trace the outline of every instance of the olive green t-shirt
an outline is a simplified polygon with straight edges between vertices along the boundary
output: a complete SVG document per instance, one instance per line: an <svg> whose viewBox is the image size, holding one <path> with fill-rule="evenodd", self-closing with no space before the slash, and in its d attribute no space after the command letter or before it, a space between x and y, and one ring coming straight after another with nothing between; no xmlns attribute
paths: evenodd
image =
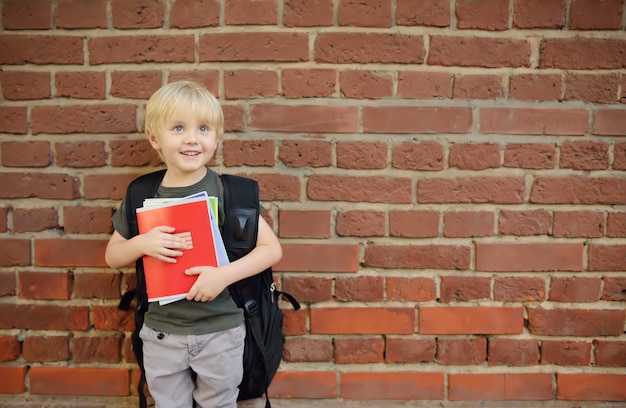
<svg viewBox="0 0 626 408"><path fill-rule="evenodd" d="M189 301L185 299L164 305L160 305L159 302L151 302L145 315L145 324L155 330L171 333L190 335L200 335L225 330L239 326L243 321L243 312L235 304L227 288L213 300L208 302ZM218 197L219 220L224 220L223 203L223 186L217 173L207 168L207 174L202 180L193 185L185 187L169 187L159 186L156 197L163 198L176 198L188 196L205 190L208 195ZM112 219L115 230L126 239L130 239L130 229L125 213L126 202L122 201L119 210L115 212Z"/></svg>

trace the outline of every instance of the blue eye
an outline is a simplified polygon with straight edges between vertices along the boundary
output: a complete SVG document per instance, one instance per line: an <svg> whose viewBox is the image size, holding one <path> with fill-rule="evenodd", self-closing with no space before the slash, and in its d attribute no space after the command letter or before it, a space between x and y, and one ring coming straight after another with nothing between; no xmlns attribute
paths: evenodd
<svg viewBox="0 0 626 408"><path fill-rule="evenodd" d="M177 125L172 129L177 132L181 132L183 129L184 128L180 125Z"/></svg>
<svg viewBox="0 0 626 408"><path fill-rule="evenodd" d="M201 125L203 126L199 126L201 127L199 128L201 132L207 132L209 131L209 127L205 125Z"/></svg>

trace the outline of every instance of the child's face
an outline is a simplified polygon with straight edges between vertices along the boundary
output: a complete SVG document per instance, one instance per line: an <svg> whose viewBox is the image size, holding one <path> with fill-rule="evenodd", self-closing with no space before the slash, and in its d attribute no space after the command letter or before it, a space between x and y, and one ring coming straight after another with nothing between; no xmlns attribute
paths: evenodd
<svg viewBox="0 0 626 408"><path fill-rule="evenodd" d="M217 147L217 135L216 130L210 123L200 120L192 115L178 114L166 120L156 133L147 135L151 144L161 155L168 169L187 174L198 172L204 173L204 167L212 158Z"/></svg>

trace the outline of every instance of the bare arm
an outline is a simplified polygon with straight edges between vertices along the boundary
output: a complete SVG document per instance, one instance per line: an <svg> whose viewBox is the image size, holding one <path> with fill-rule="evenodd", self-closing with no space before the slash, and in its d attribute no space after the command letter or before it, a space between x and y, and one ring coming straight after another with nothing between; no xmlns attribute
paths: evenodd
<svg viewBox="0 0 626 408"><path fill-rule="evenodd" d="M199 274L198 279L192 287L187 297L188 300L206 301L214 299L218 295L228 286L233 283L257 274L280 261L282 257L282 249L279 241L271 228L263 218L259 215L258 230L258 234L256 246L249 254L237 260L218 268L203 266L199 266L191 268L186 272L189 274Z"/></svg>
<svg viewBox="0 0 626 408"><path fill-rule="evenodd" d="M143 233L127 240L115 230L108 243L105 252L105 259L108 265L112 268L119 268L127 266L133 263L142 256L147 255L155 257L165 262L172 263L176 262L176 258L184 253L180 250L185 248L185 241L173 234L175 228L167 226L158 226L144 234Z"/></svg>

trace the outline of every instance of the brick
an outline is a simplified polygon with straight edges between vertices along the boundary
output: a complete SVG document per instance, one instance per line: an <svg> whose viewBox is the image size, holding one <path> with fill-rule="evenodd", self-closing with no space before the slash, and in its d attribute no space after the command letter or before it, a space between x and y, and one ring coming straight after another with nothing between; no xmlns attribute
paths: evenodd
<svg viewBox="0 0 626 408"><path fill-rule="evenodd" d="M0 232L7 232L8 230L8 222L9 208L5 207L4 208L0 207Z"/></svg>
<svg viewBox="0 0 626 408"><path fill-rule="evenodd" d="M293 167L310 167L314 168L323 167L330 167L332 164L332 147L331 143L327 141L309 140L284 140L280 143L278 157L286 166Z"/></svg>
<svg viewBox="0 0 626 408"><path fill-rule="evenodd" d="M0 64L7 65L12 65L35 64L42 65L49 64L80 65L84 63L83 41L83 37L73 36L39 35L22 35L4 34L0 36L0 49L5 50L0 57Z"/></svg>
<svg viewBox="0 0 626 408"><path fill-rule="evenodd" d="M32 72L10 71L3 71L1 75L2 94L5 100L24 100L47 99L51 98L51 74L48 72Z"/></svg>
<svg viewBox="0 0 626 408"><path fill-rule="evenodd" d="M448 400L453 401L503 401L507 400L530 401L552 400L552 375L540 373L524 374L508 373L500 374L449 374L448 379Z"/></svg>
<svg viewBox="0 0 626 408"><path fill-rule="evenodd" d="M309 50L308 35L304 33L290 32L252 32L248 33L217 33L200 35L198 53L200 62L251 62L255 61L296 62L309 60Z"/></svg>
<svg viewBox="0 0 626 408"><path fill-rule="evenodd" d="M356 71L348 70L340 72L340 90L344 97L355 99L379 99L391 97L393 93L394 78L391 73L386 72L368 71L364 70Z"/></svg>
<svg viewBox="0 0 626 408"><path fill-rule="evenodd" d="M309 211L291 210L279 210L278 216L279 220L279 231L278 236L281 238L330 238L331 219L331 215L330 211L324 210L313 210Z"/></svg>
<svg viewBox="0 0 626 408"><path fill-rule="evenodd" d="M592 133L597 135L618 136L626 134L626 110L610 109L599 109L594 112L594 120Z"/></svg>
<svg viewBox="0 0 626 408"><path fill-rule="evenodd" d="M504 235L526 236L539 235L547 235L550 229L551 222L550 213L545 210L516 211L512 210L501 210L498 216L498 233Z"/></svg>
<svg viewBox="0 0 626 408"><path fill-rule="evenodd" d="M613 245L591 244L588 250L588 270L593 271L622 271L626 270L626 245L619 245L615 244Z"/></svg>
<svg viewBox="0 0 626 408"><path fill-rule="evenodd" d="M433 98L452 98L452 86L453 78L451 74L446 72L426 72L398 71L397 95L404 98L430 99Z"/></svg>
<svg viewBox="0 0 626 408"><path fill-rule="evenodd" d="M279 271L303 272L307 271L324 272L355 272L358 270L359 256L359 249L358 245L344 244L283 244L283 258L274 266L274 270Z"/></svg>
<svg viewBox="0 0 626 408"><path fill-rule="evenodd" d="M283 24L287 27L302 27L325 26L332 26L334 23L334 4L333 0L285 0L283 7Z"/></svg>
<svg viewBox="0 0 626 408"><path fill-rule="evenodd" d="M19 0L8 0L4 2L2 12L2 25L5 30L51 29L51 10L52 6L50 0L33 0L26 2Z"/></svg>
<svg viewBox="0 0 626 408"><path fill-rule="evenodd" d="M104 199L121 200L125 195L127 186L139 174L118 174L114 175L108 174L93 174L84 176L84 198L89 200Z"/></svg>
<svg viewBox="0 0 626 408"><path fill-rule="evenodd" d="M25 266L32 265L31 258L31 239L3 238L2 243L3 251L0 252L0 266Z"/></svg>
<svg viewBox="0 0 626 408"><path fill-rule="evenodd" d="M0 106L0 131L4 133L22 134L26 134L28 129L27 118L27 111L26 107L8 106Z"/></svg>
<svg viewBox="0 0 626 408"><path fill-rule="evenodd" d="M69 142L55 143L56 157L56 163L59 167L82 168L87 168L102 167L106 165L108 155L105 149L105 145L103 141L82 141L78 142Z"/></svg>
<svg viewBox="0 0 626 408"><path fill-rule="evenodd" d="M128 331L129 332L134 330L134 310L125 311L121 310L116 306L92 306L93 325L94 329L103 330Z"/></svg>
<svg viewBox="0 0 626 408"><path fill-rule="evenodd" d="M335 92L335 88L337 80L337 74L335 70L329 69L284 69L282 72L282 91L284 96L288 98L301 98L324 97L332 96Z"/></svg>
<svg viewBox="0 0 626 408"><path fill-rule="evenodd" d="M530 44L525 40L501 38L449 36L433 35L430 40L430 47L427 64L430 65L495 68L504 67L530 67L531 51ZM485 55L484 49L490 49L489 53Z"/></svg>
<svg viewBox="0 0 626 408"><path fill-rule="evenodd" d="M626 400L626 388L624 384L626 380L626 375L620 374L570 373L558 373L556 376L556 398L560 400L568 400L607 401L622 401Z"/></svg>
<svg viewBox="0 0 626 408"><path fill-rule="evenodd" d="M341 374L341 397L347 400L439 400L444 399L444 373L381 372L346 372Z"/></svg>
<svg viewBox="0 0 626 408"><path fill-rule="evenodd" d="M577 243L505 243L501 244L493 243L476 243L476 270L480 271L501 272L510 272L565 271L582 271L584 246Z"/></svg>
<svg viewBox="0 0 626 408"><path fill-rule="evenodd" d="M494 294L494 300L504 302L540 302L546 300L546 286L544 278L540 277L531 277L516 276L512 277L496 277L493 290Z"/></svg>
<svg viewBox="0 0 626 408"><path fill-rule="evenodd" d="M63 228L65 233L70 234L77 233L82 234L112 233L113 229L111 218L114 210L110 207L74 206L63 207L63 215L64 223Z"/></svg>
<svg viewBox="0 0 626 408"><path fill-rule="evenodd" d="M384 292L384 281L382 276L356 276L354 277L346 277L348 278L339 277L335 279L335 300L348 302L352 301L373 302L383 300Z"/></svg>
<svg viewBox="0 0 626 408"><path fill-rule="evenodd" d="M509 91L509 95L511 99L534 101L553 101L560 100L562 89L562 76L555 74L519 74L510 76Z"/></svg>
<svg viewBox="0 0 626 408"><path fill-rule="evenodd" d="M71 29L99 28L103 29L107 28L107 4L106 0L93 0L89 1L71 0L60 0L56 6L54 14L54 20L56 28Z"/></svg>
<svg viewBox="0 0 626 408"><path fill-rule="evenodd" d="M286 336L294 335L295 336L299 335L300 336L308 333L308 310L303 308L299 311L295 311L287 309L282 310L284 314L283 331Z"/></svg>
<svg viewBox="0 0 626 408"><path fill-rule="evenodd" d="M520 339L494 338L489 340L488 347L488 362L489 366L503 366L528 367L537 365L539 361L539 346L537 340L531 339Z"/></svg>
<svg viewBox="0 0 626 408"><path fill-rule="evenodd" d="M35 197L45 199L72 199L77 198L81 195L79 191L80 182L77 178L73 178L66 174L45 173L47 174L23 172L25 173L0 173L0 197L5 198L28 198Z"/></svg>
<svg viewBox="0 0 626 408"><path fill-rule="evenodd" d="M337 214L336 223L336 231L338 236L353 236L362 237L385 236L385 216L383 212L370 211L366 210L352 210Z"/></svg>
<svg viewBox="0 0 626 408"><path fill-rule="evenodd" d="M554 145L544 144L517 144L513 143L506 146L504 152L503 167L515 167L527 169L552 169L556 167L556 149Z"/></svg>
<svg viewBox="0 0 626 408"><path fill-rule="evenodd" d="M422 204L435 203L489 203L512 204L520 203L524 202L525 189L524 180L518 177L467 177L463 178L442 178L422 179L418 181L417 201Z"/></svg>
<svg viewBox="0 0 626 408"><path fill-rule="evenodd" d="M623 202L624 191L626 191L626 181L618 178L585 177L579 176L564 176L562 177L540 177L535 180L531 190L530 199L530 203L557 204L619 204Z"/></svg>
<svg viewBox="0 0 626 408"><path fill-rule="evenodd" d="M626 342L622 341L602 340L593 340L594 349L595 363L600 366L619 367L626 367Z"/></svg>
<svg viewBox="0 0 626 408"><path fill-rule="evenodd" d="M58 134L77 133L122 133L135 132L137 128L135 115L136 107L128 104L114 105L78 105L56 106L40 106L32 108L31 116L32 130L33 134L46 133Z"/></svg>
<svg viewBox="0 0 626 408"><path fill-rule="evenodd" d="M17 360L20 356L22 351L22 347L20 342L16 336L8 335L0 335L0 362L13 361Z"/></svg>
<svg viewBox="0 0 626 408"><path fill-rule="evenodd" d="M339 338L334 340L335 358L335 363L340 364L355 364L378 363L383 361L384 353L384 341L382 337L356 337L352 338Z"/></svg>
<svg viewBox="0 0 626 408"><path fill-rule="evenodd" d="M463 134L471 132L473 124L471 108L463 107L427 107L395 106L373 107L367 106L363 108L363 131L370 133L453 133Z"/></svg>
<svg viewBox="0 0 626 408"><path fill-rule="evenodd" d="M439 301L444 303L476 301L480 300L491 299L491 279L487 278L470 276L441 276Z"/></svg>
<svg viewBox="0 0 626 408"><path fill-rule="evenodd" d="M480 113L480 131L484 134L512 134L535 135L584 135L588 132L589 111L585 109L551 108L506 108L494 107L492 108L481 108Z"/></svg>
<svg viewBox="0 0 626 408"><path fill-rule="evenodd" d="M121 273L99 273L74 273L73 298L96 299L119 299L121 291Z"/></svg>
<svg viewBox="0 0 626 408"><path fill-rule="evenodd" d="M619 102L618 89L621 81L619 76L615 74L611 75L568 74L565 74L564 85L565 90L564 95L564 100L581 100L587 103L614 103Z"/></svg>
<svg viewBox="0 0 626 408"><path fill-rule="evenodd" d="M591 0L572 0L570 8L570 29L575 30L622 30L623 0L608 0L599 2Z"/></svg>
<svg viewBox="0 0 626 408"><path fill-rule="evenodd" d="M274 0L232 0L225 3L224 12L224 20L227 25L277 25L277 7Z"/></svg>
<svg viewBox="0 0 626 408"><path fill-rule="evenodd" d="M612 277L603 277L604 285L604 290L602 296L602 300L617 301L621 301L626 300L626 278Z"/></svg>
<svg viewBox="0 0 626 408"><path fill-rule="evenodd" d="M222 147L223 157L223 164L229 167L246 165L247 166L265 166L270 167L275 165L275 144L273 140L225 140Z"/></svg>
<svg viewBox="0 0 626 408"><path fill-rule="evenodd" d="M341 133L355 133L358 129L358 111L355 107L345 106L289 106L265 104L252 105L249 128L253 130L259 130L285 132Z"/></svg>
<svg viewBox="0 0 626 408"><path fill-rule="evenodd" d="M426 278L414 277L410 278L400 277L393 277L391 276L386 278L386 288L385 286L387 300L415 302L426 302L435 300L437 297L437 287L433 278Z"/></svg>
<svg viewBox="0 0 626 408"><path fill-rule="evenodd" d="M24 339L23 346L23 351L24 359L29 362L47 362L64 361L69 360L70 356L69 348L70 336L68 335L46 335L42 336L30 335Z"/></svg>
<svg viewBox="0 0 626 408"><path fill-rule="evenodd" d="M395 237L418 238L429 238L438 236L439 232L439 214L437 211L415 210L407 211L393 211L389 212L389 235Z"/></svg>
<svg viewBox="0 0 626 408"><path fill-rule="evenodd" d="M489 211L446 211L443 216L443 236L449 238L472 237L494 236L494 222L495 216L493 212Z"/></svg>
<svg viewBox="0 0 626 408"><path fill-rule="evenodd" d="M321 201L375 202L386 203L411 203L411 180L407 178L343 176L339 176L318 174L310 176L307 183L307 196L310 200ZM371 194L372 191L377 191L375 195Z"/></svg>
<svg viewBox="0 0 626 408"><path fill-rule="evenodd" d="M522 334L524 324L523 307L492 307L482 306L480 307L420 307L418 311L419 319L418 333L423 334Z"/></svg>
<svg viewBox="0 0 626 408"><path fill-rule="evenodd" d="M178 0L171 5L169 23L171 28L185 29L207 27L214 27L220 25L220 16L221 8L219 2L215 0Z"/></svg>
<svg viewBox="0 0 626 408"><path fill-rule="evenodd" d="M16 272L0 272L0 296L16 296Z"/></svg>
<svg viewBox="0 0 626 408"><path fill-rule="evenodd" d="M626 67L626 61L623 57L626 52L626 40L603 38L550 38L542 41L539 51L539 68L545 69L549 68L582 70L591 69L618 69Z"/></svg>
<svg viewBox="0 0 626 408"><path fill-rule="evenodd" d="M0 366L0 376L3 380L0 384L0 393L5 394L21 394L26 392L26 378L29 368L25 366L24 367L16 366Z"/></svg>
<svg viewBox="0 0 626 408"><path fill-rule="evenodd" d="M414 309L409 307L405 308L399 307L381 308L371 307L367 308L359 307L351 307L349 308L312 308L310 311L310 330L311 334L410 334L414 332L415 320L415 314Z"/></svg>
<svg viewBox="0 0 626 408"><path fill-rule="evenodd" d="M29 272L23 271L18 273L18 283L19 281L18 292L20 298L50 300L69 300L71 295L72 278L70 274L66 272Z"/></svg>
<svg viewBox="0 0 626 408"><path fill-rule="evenodd" d="M331 300L333 288L333 283L331 279L314 276L285 276L283 279L283 290L290 293L302 302L313 303Z"/></svg>
<svg viewBox="0 0 626 408"><path fill-rule="evenodd" d="M503 77L499 75L480 75L466 74L457 76L454 80L453 97L455 99L499 99L504 97Z"/></svg>
<svg viewBox="0 0 626 408"><path fill-rule="evenodd" d="M588 366L591 361L591 342L573 341L547 340L542 340L541 359L541 364L552 364L562 366Z"/></svg>
<svg viewBox="0 0 626 408"><path fill-rule="evenodd" d="M397 24L403 26L423 26L446 27L450 26L450 2L447 0L427 0L416 2L412 0L397 0L396 11Z"/></svg>
<svg viewBox="0 0 626 408"><path fill-rule="evenodd" d="M285 345L283 353L283 360L289 362L328 362L332 361L333 355L333 348L330 340L322 339L299 337L296 337L287 339Z"/></svg>
<svg viewBox="0 0 626 408"><path fill-rule="evenodd" d="M439 143L432 141L426 141L422 142L403 142L394 146L392 150L392 167L398 169L431 171L444 170L445 152L443 146Z"/></svg>
<svg viewBox="0 0 626 408"><path fill-rule="evenodd" d="M613 169L618 170L626 170L626 143L614 143L614 160L612 166Z"/></svg>
<svg viewBox="0 0 626 408"><path fill-rule="evenodd" d="M13 228L14 232L36 232L51 229L59 229L58 214L56 208L14 208L13 213Z"/></svg>
<svg viewBox="0 0 626 408"><path fill-rule="evenodd" d="M622 237L626 237L626 212L609 212L607 216L607 221L606 236L615 238Z"/></svg>
<svg viewBox="0 0 626 408"><path fill-rule="evenodd" d="M9 141L0 143L1 157L2 165L8 167L46 167L50 165L52 161L51 147L49 141L38 140L36 141Z"/></svg>
<svg viewBox="0 0 626 408"><path fill-rule="evenodd" d="M15 328L21 329L40 330L86 330L90 327L89 316L89 308L85 306L62 306L42 304L18 304L15 311L18 316L11 316L7 318L14 320L9 325Z"/></svg>
<svg viewBox="0 0 626 408"><path fill-rule="evenodd" d="M72 361L78 363L119 363L121 355L121 335L118 334L113 336L99 337L92 337L76 336L71 339L71 347Z"/></svg>
<svg viewBox="0 0 626 408"><path fill-rule="evenodd" d="M450 147L449 166L467 170L482 170L490 168L496 168L500 167L500 152L498 144L488 143L483 144L454 144Z"/></svg>
<svg viewBox="0 0 626 408"><path fill-rule="evenodd" d="M261 201L299 201L301 189L299 178L295 176L272 174L257 174L248 176L254 179L259 183L260 195Z"/></svg>
<svg viewBox="0 0 626 408"><path fill-rule="evenodd" d="M165 4L158 0L140 0L130 3L123 0L112 0L111 5L111 9L113 28L119 29L159 28L163 26L165 11Z"/></svg>
<svg viewBox="0 0 626 408"><path fill-rule="evenodd" d="M601 282L600 278L570 277L552 277L550 283L550 291L549 300L560 302L574 302L578 303L589 302L597 302L600 298L602 293Z"/></svg>
<svg viewBox="0 0 626 408"><path fill-rule="evenodd" d="M624 317L624 310L578 309L552 309L528 308L528 329L532 335L588 337L595 336L618 336L623 333Z"/></svg>
<svg viewBox="0 0 626 408"><path fill-rule="evenodd" d="M435 356L436 344L434 339L425 339L421 338L417 339L409 338L396 338L392 336L387 336L386 340L385 359L386 363L410 363L435 362Z"/></svg>
<svg viewBox="0 0 626 408"><path fill-rule="evenodd" d="M484 363L487 359L487 340L483 337L478 338L460 339L453 339L439 338L437 341L437 359L439 364L446 365L479 365Z"/></svg>
<svg viewBox="0 0 626 408"><path fill-rule="evenodd" d="M266 70L240 69L242 70L228 71L224 72L224 94L227 99L242 99L259 98L277 96L279 93L279 81L278 72L271 70Z"/></svg>
<svg viewBox="0 0 626 408"><path fill-rule="evenodd" d="M596 238L604 236L604 213L600 212L586 211L555 211L553 217L553 237L577 238Z"/></svg>
<svg viewBox="0 0 626 408"><path fill-rule="evenodd" d="M366 142L340 142L336 144L337 154L337 167L349 169L382 169L387 167L387 144L382 142Z"/></svg>
<svg viewBox="0 0 626 408"><path fill-rule="evenodd" d="M55 74L55 83L58 97L66 97L80 99L98 99L103 100L106 96L106 78L104 72L60 72Z"/></svg>
<svg viewBox="0 0 626 408"><path fill-rule="evenodd" d="M108 368L58 367L34 367L30 369L30 388L31 394L62 395L105 396L128 396L130 388L128 369Z"/></svg>
<svg viewBox="0 0 626 408"><path fill-rule="evenodd" d="M135 99L147 99L162 86L162 72L154 70L147 70L145 71L117 71L111 72L111 79L110 94L117 97Z"/></svg>
<svg viewBox="0 0 626 408"><path fill-rule="evenodd" d="M513 13L513 27L524 29L540 28L549 29L559 29L565 27L566 5L566 0L518 0L514 2Z"/></svg>
<svg viewBox="0 0 626 408"><path fill-rule="evenodd" d="M365 248L364 266L379 268L422 269L436 269L465 270L469 269L470 253L469 247L464 246L444 245L395 245L391 246L381 245L371 245Z"/></svg>
<svg viewBox="0 0 626 408"><path fill-rule="evenodd" d="M135 35L133 36L118 36L90 38L88 43L89 63L93 65L124 63L167 62L194 62L194 40L193 35L155 35L149 36Z"/></svg>
<svg viewBox="0 0 626 408"><path fill-rule="evenodd" d="M417 64L424 62L425 52L423 35L408 35L392 33L361 33L357 32L347 33L329 32L318 34L314 46L314 61L319 63L352 64L358 63Z"/></svg>
<svg viewBox="0 0 626 408"><path fill-rule="evenodd" d="M341 26L366 27L375 27L382 28L391 27L392 23L392 9L391 0L368 0L362 1L340 0L337 7L338 23Z"/></svg>
<svg viewBox="0 0 626 408"><path fill-rule="evenodd" d="M269 389L269 398L330 398L335 399L338 395L337 391L338 387L338 374L334 371L289 371L285 372L279 371L276 374Z"/></svg>
<svg viewBox="0 0 626 408"><path fill-rule="evenodd" d="M506 30L509 25L509 2L506 0L458 0L456 4L457 27L461 29L474 29L495 31Z"/></svg>
<svg viewBox="0 0 626 408"><path fill-rule="evenodd" d="M157 153L146 139L142 139L140 140L112 140L108 143L111 151L110 160L110 165L114 167L133 166L141 167L142 166L157 166L161 162Z"/></svg>
<svg viewBox="0 0 626 408"><path fill-rule="evenodd" d="M35 265L40 266L55 266L59 267L74 266L107 267L104 257L105 248L108 241L100 239L64 239L52 238L50 239L36 239L34 247L35 253Z"/></svg>

